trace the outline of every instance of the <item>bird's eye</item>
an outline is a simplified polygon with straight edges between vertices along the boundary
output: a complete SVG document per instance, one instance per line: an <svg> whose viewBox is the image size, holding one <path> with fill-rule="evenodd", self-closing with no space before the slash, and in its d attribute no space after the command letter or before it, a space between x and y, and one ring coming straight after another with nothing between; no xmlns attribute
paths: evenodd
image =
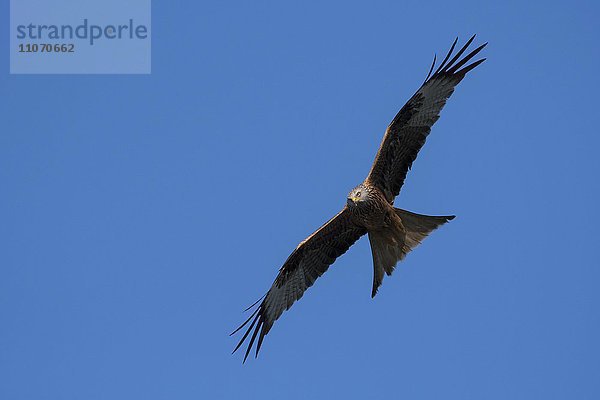
<svg viewBox="0 0 600 400"><path fill-rule="evenodd" d="M359 190L356 194L356 197L361 197L361 193Z"/></svg>

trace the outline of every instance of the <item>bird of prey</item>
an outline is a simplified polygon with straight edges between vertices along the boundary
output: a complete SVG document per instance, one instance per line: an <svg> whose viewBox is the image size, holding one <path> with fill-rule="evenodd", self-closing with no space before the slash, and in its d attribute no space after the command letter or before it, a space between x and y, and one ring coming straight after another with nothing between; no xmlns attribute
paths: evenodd
<svg viewBox="0 0 600 400"><path fill-rule="evenodd" d="M465 75L483 62L485 58L469 63L488 43L483 44L461 58L475 38L473 35L457 53L453 55L458 38L454 42L446 56L436 69L436 56L423 84L398 113L387 128L374 162L366 179L348 194L346 204L341 211L299 244L284 263L269 291L248 309L257 306L248 319L230 335L250 324L233 352L238 350L247 338L251 335L244 358L245 362L257 338L256 351L257 356L264 338L284 311L289 309L322 274L363 235L367 234L371 245L374 271L372 290L372 298L376 294L385 274L391 275L396 265L432 231L455 217L453 216L429 216L414 213L394 207L394 200L403 185L405 178L446 102Z"/></svg>

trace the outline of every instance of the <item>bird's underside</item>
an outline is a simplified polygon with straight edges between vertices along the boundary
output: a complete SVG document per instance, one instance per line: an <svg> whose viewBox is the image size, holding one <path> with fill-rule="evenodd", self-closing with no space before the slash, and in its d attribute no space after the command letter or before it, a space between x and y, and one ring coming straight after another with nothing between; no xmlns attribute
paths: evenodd
<svg viewBox="0 0 600 400"><path fill-rule="evenodd" d="M250 316L232 335L249 325L234 351L238 350L245 341L250 337L244 360L246 360L256 340L256 356L260 349L264 338L275 322L328 268L337 258L343 254L363 235L368 234L372 252L374 270L372 296L375 296L385 274L391 275L396 265L432 231L455 216L425 216L393 207L394 199L399 193L407 174L445 104L457 85L467 73L485 60L484 58L466 65L486 44L480 46L461 58L476 36L472 36L457 53L453 54L458 38L453 44L441 64L436 68L435 58L425 82L397 114L388 127L370 172L365 180L348 194L346 206L336 215L310 236L300 243L284 263L269 291L250 308L257 306Z"/></svg>

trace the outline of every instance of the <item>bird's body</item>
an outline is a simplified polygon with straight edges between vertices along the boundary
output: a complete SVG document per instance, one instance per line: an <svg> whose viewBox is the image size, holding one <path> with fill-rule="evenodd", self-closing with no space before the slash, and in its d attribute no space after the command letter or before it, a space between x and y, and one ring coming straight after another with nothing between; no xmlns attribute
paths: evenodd
<svg viewBox="0 0 600 400"><path fill-rule="evenodd" d="M394 201L404 183L407 173L430 132L432 125L437 121L440 112L458 84L468 72L486 59L482 59L465 66L485 45L480 46L459 60L473 40L474 36L450 59L457 40L453 44L446 57L434 72L435 60L424 83L394 118L387 129L372 167L366 179L348 194L346 204L340 212L298 245L282 266L270 290L250 308L260 302L259 306L234 333L250 323L249 327L236 347L234 353L252 333L244 359L245 361L257 337L256 355L260 349L264 337L284 311L290 308L328 267L363 235L368 234L372 252L374 273L373 277L372 296L376 295L385 274L391 275L396 265L432 231L455 216L429 216L414 213L394 207Z"/></svg>
<svg viewBox="0 0 600 400"><path fill-rule="evenodd" d="M350 212L352 222L367 229L367 231L376 231L388 228L392 222L395 213L392 205L386 200L385 196L381 190L365 181L350 192L347 199L347 206Z"/></svg>
<svg viewBox="0 0 600 400"><path fill-rule="evenodd" d="M390 276L396 265L412 248L416 247L427 234L440 225L454 218L454 216L435 217L416 214L395 208L385 195L385 193L367 179L349 193L347 200L347 206L352 223L366 230L371 244L374 268L374 278L372 292L372 298L376 295L378 289L382 282L384 272Z"/></svg>

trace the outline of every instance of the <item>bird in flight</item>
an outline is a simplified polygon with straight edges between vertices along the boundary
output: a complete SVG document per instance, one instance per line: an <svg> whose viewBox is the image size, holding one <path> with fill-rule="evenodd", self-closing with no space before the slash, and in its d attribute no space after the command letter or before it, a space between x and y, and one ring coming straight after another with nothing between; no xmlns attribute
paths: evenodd
<svg viewBox="0 0 600 400"><path fill-rule="evenodd" d="M436 67L435 57L424 83L401 109L387 128L374 162L366 179L348 194L346 204L341 211L299 244L284 263L269 291L248 309L256 308L247 320L230 335L249 325L233 352L237 351L249 336L250 338L244 358L245 362L257 338L255 357L259 353L263 340L282 313L290 308L323 273L362 236L367 234L371 246L374 270L372 292L374 298L383 280L384 274L391 275L396 265L430 233L441 225L451 220L455 216L432 216L417 214L394 207L394 200L403 185L405 178L446 102L465 75L483 62L485 58L469 63L488 43L483 44L461 58L476 37L472 36L457 53L453 54L458 38L454 42L443 61Z"/></svg>

